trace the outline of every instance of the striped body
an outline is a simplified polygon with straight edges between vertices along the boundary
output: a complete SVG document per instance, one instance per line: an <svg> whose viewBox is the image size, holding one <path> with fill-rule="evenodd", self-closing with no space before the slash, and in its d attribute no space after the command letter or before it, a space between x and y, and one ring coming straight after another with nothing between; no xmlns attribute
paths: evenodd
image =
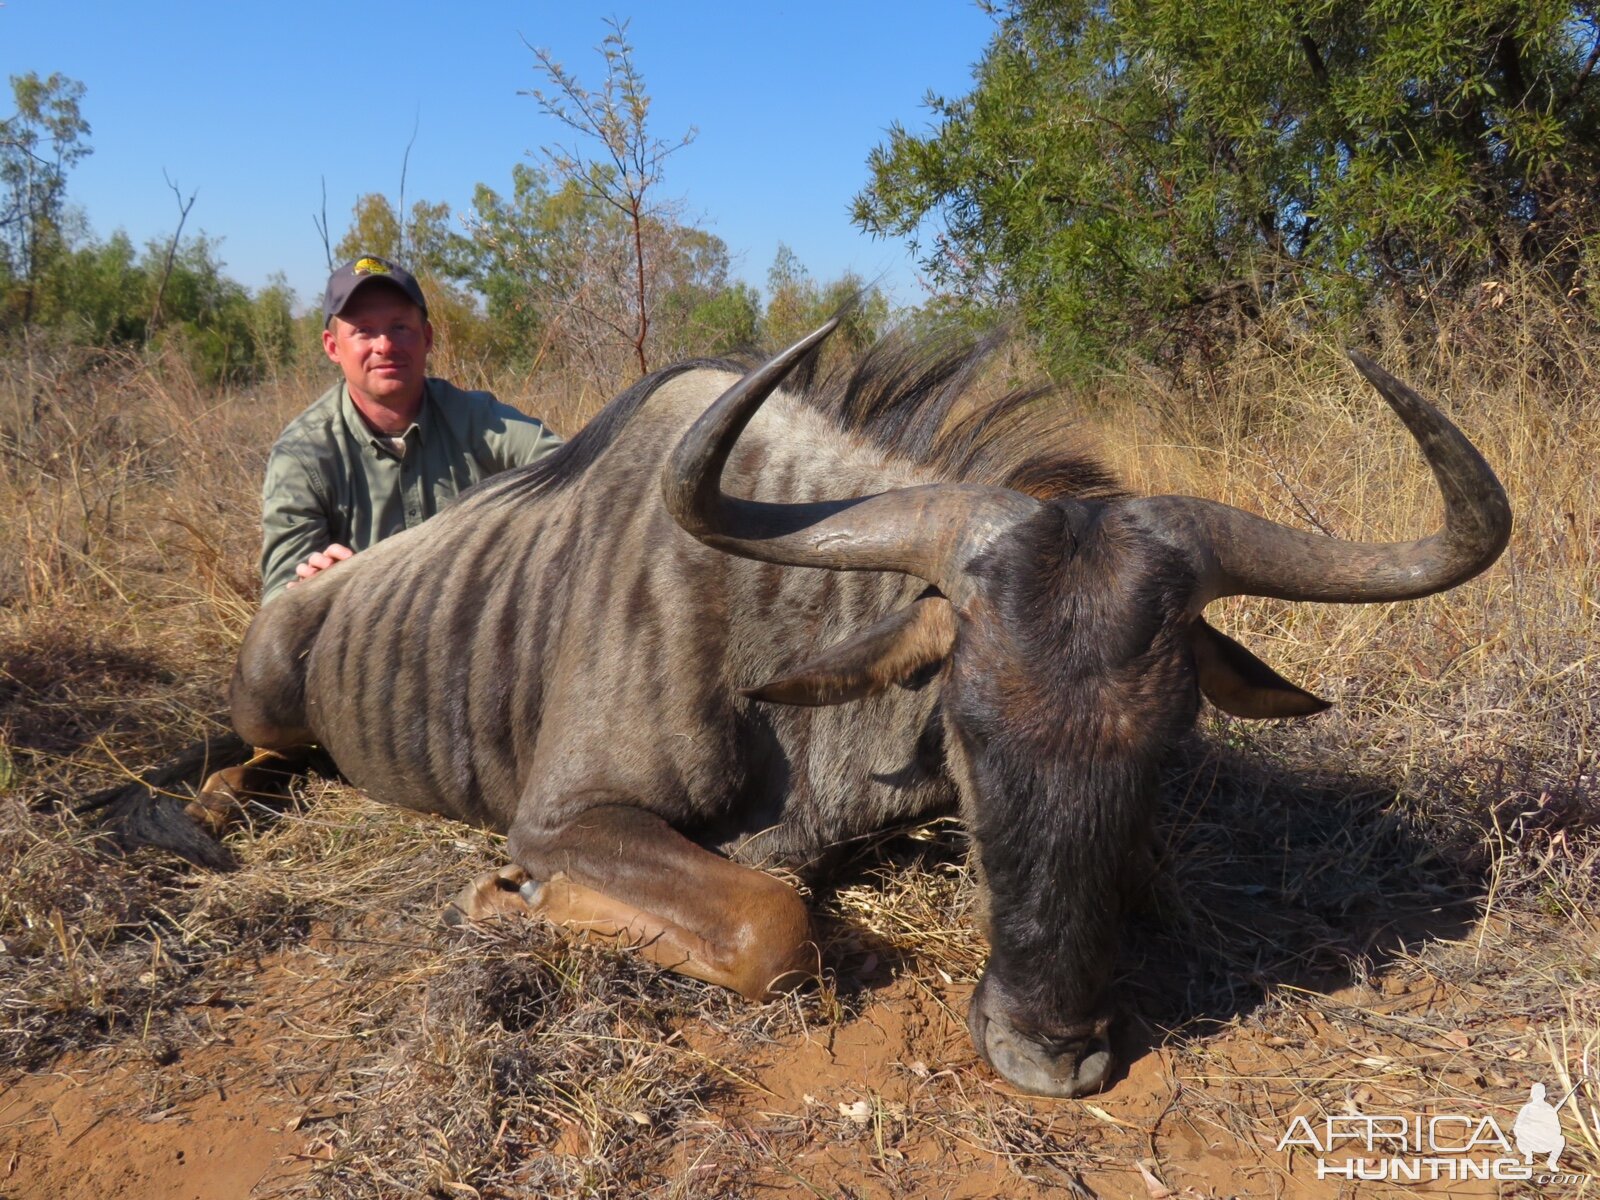
<svg viewBox="0 0 1600 1200"><path fill-rule="evenodd" d="M943 769L936 685L897 689L852 706L804 708L758 704L737 694L910 601L925 585L895 574L834 572L757 563L710 550L677 527L659 500L661 464L688 426L737 376L703 368L676 376L653 391L580 478L552 494L520 494L517 471L484 485L420 528L395 537L265 607L240 658L243 673L258 641L292 642L304 651L303 724L351 780L381 800L506 831L515 819L559 826L605 793L658 814L695 840L752 863L818 865L830 846L955 805L955 790ZM768 403L741 441L727 477L745 496L790 501L875 492L920 481L915 467L842 432L803 402L781 396Z"/></svg>

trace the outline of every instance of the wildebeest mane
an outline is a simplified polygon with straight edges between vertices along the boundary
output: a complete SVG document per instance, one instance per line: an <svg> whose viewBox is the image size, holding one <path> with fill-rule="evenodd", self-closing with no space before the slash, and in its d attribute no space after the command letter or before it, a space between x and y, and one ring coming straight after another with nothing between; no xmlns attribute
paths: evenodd
<svg viewBox="0 0 1600 1200"><path fill-rule="evenodd" d="M986 400L985 370L1006 339L1005 332L979 337L949 330L929 335L889 334L850 363L823 372L813 354L791 376L790 387L848 435L867 439L885 452L928 468L934 479L1001 485L1046 500L1062 496L1105 498L1123 494L1114 475L1082 447L1052 385L1022 387ZM536 463L490 479L466 494L508 501L556 493L581 478L657 389L684 373L702 368L742 374L760 361L759 354L693 359L651 373L618 396L559 450Z"/></svg>
<svg viewBox="0 0 1600 1200"><path fill-rule="evenodd" d="M1044 500L1065 496L1105 498L1123 494L1115 476L1084 448L1052 385L1015 388L993 399L984 372L1009 335L1005 330L979 338L954 330L919 336L892 334L877 343L846 369L834 371L804 392L809 403L831 416L844 431L868 438L883 450L929 468L935 479L1006 486Z"/></svg>

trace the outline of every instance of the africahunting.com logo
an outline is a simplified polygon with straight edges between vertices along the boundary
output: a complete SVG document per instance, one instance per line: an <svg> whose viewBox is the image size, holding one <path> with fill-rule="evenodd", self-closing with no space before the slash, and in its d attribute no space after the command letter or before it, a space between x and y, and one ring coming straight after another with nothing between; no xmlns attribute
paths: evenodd
<svg viewBox="0 0 1600 1200"><path fill-rule="evenodd" d="M1566 1147L1559 1111L1571 1094L1554 1104L1547 1101L1545 1084L1535 1082L1512 1124L1509 1137L1493 1116L1438 1113L1424 1116L1360 1114L1294 1118L1278 1144L1279 1152L1300 1148L1315 1156L1317 1178L1408 1183L1479 1180L1530 1181L1540 1184L1574 1184L1589 1181L1588 1175L1560 1173L1559 1160Z"/></svg>

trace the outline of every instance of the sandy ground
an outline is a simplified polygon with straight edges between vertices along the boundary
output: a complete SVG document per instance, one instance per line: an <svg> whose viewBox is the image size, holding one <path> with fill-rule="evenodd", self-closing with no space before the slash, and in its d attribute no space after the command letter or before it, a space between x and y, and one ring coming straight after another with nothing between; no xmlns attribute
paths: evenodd
<svg viewBox="0 0 1600 1200"><path fill-rule="evenodd" d="M1275 1148L1291 1113L1318 1111L1308 1098L1330 1069L1347 1080L1349 1112L1413 1111L1443 1085L1509 1131L1524 1077L1480 1065L1479 1039L1517 1039L1527 1023L1492 1017L1492 985L1454 983L1414 962L1369 987L1294 999L1257 1020L1237 1022L1206 1037L1137 1049L1148 1028L1121 1039L1136 1054L1105 1093L1079 1101L1043 1101L1015 1095L975 1061L963 1019L969 986L907 975L872 986L857 1015L758 1045L732 1046L719 1031L690 1020L681 1027L681 1052L715 1062L731 1083L711 1107L675 1128L661 1168L678 1195L697 1195L696 1178L723 1179L735 1165L751 1194L841 1197L938 1197L956 1200L1067 1195L1134 1198L1256 1196L1266 1197L1576 1195L1585 1190L1475 1181L1407 1187L1317 1179L1313 1157ZM349 1051L331 1046L319 1062L310 1015L327 1000L324 954L291 951L262 966L248 1004L215 995L196 1014L209 1035L156 1063L117 1049L68 1056L48 1070L15 1078L0 1096L0 1194L12 1200L216 1200L283 1194L334 1153L332 1132L350 1109L336 1098ZM1435 1029L1441 1016L1459 1017L1463 1032L1434 1043L1384 1033L1424 1012ZM582 1158L591 1152L582 1129L572 1125L545 1152ZM996 1129L1013 1150L996 1154ZM1489 1032L1465 1032L1487 1017Z"/></svg>

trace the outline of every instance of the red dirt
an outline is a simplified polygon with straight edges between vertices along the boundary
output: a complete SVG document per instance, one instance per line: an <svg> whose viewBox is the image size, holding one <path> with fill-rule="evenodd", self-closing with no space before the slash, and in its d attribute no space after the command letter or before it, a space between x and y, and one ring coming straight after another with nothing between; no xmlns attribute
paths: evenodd
<svg viewBox="0 0 1600 1200"><path fill-rule="evenodd" d="M1277 1151L1276 1143L1311 1083L1331 1070L1350 1081L1350 1112L1418 1112L1429 1108L1429 1090L1409 1071L1384 1069L1386 1063L1406 1064L1407 1045L1358 1034L1303 1007L1263 1024L1239 1022L1184 1048L1160 1048L1140 1053L1108 1092L1084 1101L1048 1101L1017 1095L976 1063L964 1023L969 987L904 977L877 989L857 1017L753 1048L734 1047L709 1027L692 1025L681 1032L687 1046L744 1082L703 1119L680 1128L672 1168L692 1196L696 1173L751 1169L733 1149L758 1145L754 1181L773 1194L865 1198L914 1196L974 1200L1072 1195L1153 1200L1222 1197L1493 1196L1497 1185L1483 1182L1396 1186L1316 1180L1312 1159ZM339 1114L308 1106L339 1069L335 1055L315 1080L275 1072L288 1041L303 1059L308 1046L292 1024L309 1002L292 955L263 972L260 997L213 1021L216 1035L160 1067L107 1052L64 1061L52 1072L24 1077L0 1095L0 1195L11 1200L232 1200L282 1183L331 1153L317 1122ZM1440 982L1423 974L1386 977L1379 992L1353 988L1327 999L1382 1014L1442 1010ZM1506 1100L1524 1081L1473 1078L1466 1067L1458 1097L1474 1091L1509 1130ZM1455 1002L1482 1009L1483 998L1462 994Z"/></svg>
<svg viewBox="0 0 1600 1200"><path fill-rule="evenodd" d="M186 1084L204 1081L206 1091L189 1100L170 1103L151 1098L145 1070L126 1063L112 1064L110 1054L90 1055L59 1065L55 1072L24 1077L0 1095L0 1175L0 1194L14 1200L232 1200L249 1195L258 1184L296 1170L309 1136L292 1130L306 1110L276 1088L262 1070L265 1044L235 1044L185 1054L167 1070L183 1076Z"/></svg>
<svg viewBox="0 0 1600 1200"><path fill-rule="evenodd" d="M256 973L250 981L260 998L236 1005L219 997L192 1010L209 1034L159 1065L120 1048L63 1057L51 1071L22 1076L0 1092L0 1196L7 1200L238 1200L262 1185L303 1171L320 1156L316 1122L329 1116L299 1096L314 1097L338 1065L333 1056L319 1078L310 1079L278 1070L288 1018L313 1002L290 955Z"/></svg>
<svg viewBox="0 0 1600 1200"><path fill-rule="evenodd" d="M1315 1162L1275 1149L1295 1109L1293 1095L1314 1068L1326 1070L1328 1049L1313 1037L1297 1047L1258 1028L1229 1027L1202 1044L1198 1063L1166 1048L1142 1052L1105 1093L1079 1101L1050 1101L1019 1095L977 1064L963 1019L971 988L906 977L879 991L857 1019L801 1041L770 1046L753 1062L734 1065L753 1086L742 1091L738 1118L794 1146L783 1158L788 1177L774 1175L763 1182L792 1195L883 1197L923 1196L965 1200L1059 1196L1072 1193L1130 1200L1247 1196L1334 1198L1433 1195L1469 1197L1503 1195L1492 1181L1391 1185L1316 1178ZM1362 1087L1353 1096L1363 1112L1415 1112L1427 1106L1415 1094ZM1430 980L1409 989L1396 978L1385 992L1390 1010L1426 1004ZM1008 1157L991 1152L996 1131L1014 1120L1013 1153ZM1227 1103L1207 1110L1195 1101L1200 1087ZM716 1043L690 1038L700 1052L715 1056ZM1368 1072L1353 1064L1352 1081ZM1374 996L1350 997L1370 1006Z"/></svg>

